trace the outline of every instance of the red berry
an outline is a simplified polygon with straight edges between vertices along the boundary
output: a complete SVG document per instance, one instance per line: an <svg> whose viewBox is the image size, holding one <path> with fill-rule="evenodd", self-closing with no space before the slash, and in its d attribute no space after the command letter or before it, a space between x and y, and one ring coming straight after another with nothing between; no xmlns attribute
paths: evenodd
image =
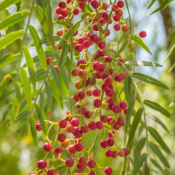
<svg viewBox="0 0 175 175"><path fill-rule="evenodd" d="M95 168L96 164L97 163L93 160L88 160L86 163L87 166L91 169Z"/></svg>
<svg viewBox="0 0 175 175"><path fill-rule="evenodd" d="M68 148L68 152L72 154L75 154L76 152L75 145L70 145Z"/></svg>
<svg viewBox="0 0 175 175"><path fill-rule="evenodd" d="M77 94L78 98L81 100L85 98L85 93L83 91L79 91Z"/></svg>
<svg viewBox="0 0 175 175"><path fill-rule="evenodd" d="M119 130L120 129L120 125L119 124L115 122L112 126L114 128L112 129Z"/></svg>
<svg viewBox="0 0 175 175"><path fill-rule="evenodd" d="M77 93L73 98L74 101L77 102L79 101L79 99L77 95Z"/></svg>
<svg viewBox="0 0 175 175"><path fill-rule="evenodd" d="M129 154L129 150L127 149L123 149L125 152L125 156L128 156Z"/></svg>
<svg viewBox="0 0 175 175"><path fill-rule="evenodd" d="M112 79L109 77L108 77L104 79L104 82L109 85L113 84L112 83Z"/></svg>
<svg viewBox="0 0 175 175"><path fill-rule="evenodd" d="M117 2L117 6L121 8L124 6L124 2L120 0L120 1Z"/></svg>
<svg viewBox="0 0 175 175"><path fill-rule="evenodd" d="M86 159L84 157L80 157L78 162L80 163L78 164L85 165L86 163Z"/></svg>
<svg viewBox="0 0 175 175"><path fill-rule="evenodd" d="M96 23L94 23L92 27L94 31L99 31L98 27Z"/></svg>
<svg viewBox="0 0 175 175"><path fill-rule="evenodd" d="M114 78L115 81L121 82L122 80L122 76L119 74L117 74Z"/></svg>
<svg viewBox="0 0 175 175"><path fill-rule="evenodd" d="M105 56L106 52L104 50L100 50L98 51L99 55L100 56L102 57Z"/></svg>
<svg viewBox="0 0 175 175"><path fill-rule="evenodd" d="M76 143L75 146L76 151L79 152L83 150L83 145L80 143Z"/></svg>
<svg viewBox="0 0 175 175"><path fill-rule="evenodd" d="M68 11L66 10L62 10L61 14L63 14L61 15L65 17L68 16Z"/></svg>
<svg viewBox="0 0 175 175"><path fill-rule="evenodd" d="M47 165L47 162L45 160L42 160L38 161L37 165L39 169L45 169Z"/></svg>
<svg viewBox="0 0 175 175"><path fill-rule="evenodd" d="M118 8L115 12L115 14L119 17L121 17L123 14L123 12L119 9Z"/></svg>
<svg viewBox="0 0 175 175"><path fill-rule="evenodd" d="M114 101L113 97L108 97L107 96L106 101L108 104L113 104L114 102Z"/></svg>
<svg viewBox="0 0 175 175"><path fill-rule="evenodd" d="M107 3L103 3L102 5L102 9L105 10L107 10L108 7Z"/></svg>
<svg viewBox="0 0 175 175"><path fill-rule="evenodd" d="M49 65L52 59L51 57L47 58L46 59L46 64Z"/></svg>
<svg viewBox="0 0 175 175"><path fill-rule="evenodd" d="M82 165L78 163L77 164L77 169L80 171L84 170L85 166L86 165Z"/></svg>
<svg viewBox="0 0 175 175"><path fill-rule="evenodd" d="M101 100L95 100L94 103L94 107L99 108L100 107L102 103L101 104Z"/></svg>
<svg viewBox="0 0 175 175"><path fill-rule="evenodd" d="M110 34L110 30L108 28L107 31L106 36L109 36ZM103 34L105 34L105 30L103 30Z"/></svg>
<svg viewBox="0 0 175 175"><path fill-rule="evenodd" d="M91 1L91 6L95 9L96 9L100 6L99 5L98 1L94 0Z"/></svg>
<svg viewBox="0 0 175 175"><path fill-rule="evenodd" d="M85 7L85 3L84 2L80 2L79 4L79 8L82 9L86 8Z"/></svg>
<svg viewBox="0 0 175 175"><path fill-rule="evenodd" d="M125 60L121 58L117 59L122 63L125 63ZM122 64L118 63L119 66L122 66L120 65Z"/></svg>
<svg viewBox="0 0 175 175"><path fill-rule="evenodd" d="M66 139L66 135L64 133L60 133L58 136L57 140L61 142L64 142Z"/></svg>
<svg viewBox="0 0 175 175"><path fill-rule="evenodd" d="M95 122L91 121L88 125L89 129L91 130L95 130L96 129L96 125Z"/></svg>
<svg viewBox="0 0 175 175"><path fill-rule="evenodd" d="M78 15L79 13L79 9L77 7L73 12L74 15Z"/></svg>
<svg viewBox="0 0 175 175"><path fill-rule="evenodd" d="M108 120L108 124L110 124L110 123L113 118L111 116L107 118Z"/></svg>
<svg viewBox="0 0 175 175"><path fill-rule="evenodd" d="M109 85L105 83L102 85L102 91L107 91L109 89Z"/></svg>
<svg viewBox="0 0 175 175"><path fill-rule="evenodd" d="M112 173L112 169L110 167L106 167L104 171L106 175L111 175Z"/></svg>
<svg viewBox="0 0 175 175"><path fill-rule="evenodd" d="M98 43L98 47L101 49L105 48L105 42L102 41Z"/></svg>
<svg viewBox="0 0 175 175"><path fill-rule="evenodd" d="M95 77L98 79L102 79L103 77L103 72L101 71L96 71L95 73Z"/></svg>
<svg viewBox="0 0 175 175"><path fill-rule="evenodd" d="M95 42L98 38L99 37L95 34L91 34L90 36L90 40L91 42Z"/></svg>
<svg viewBox="0 0 175 175"><path fill-rule="evenodd" d="M81 128L82 133L87 133L88 131L88 126L86 125L82 125Z"/></svg>
<svg viewBox="0 0 175 175"><path fill-rule="evenodd" d="M118 15L113 15L113 20L117 22L120 21L120 17L116 16Z"/></svg>
<svg viewBox="0 0 175 175"><path fill-rule="evenodd" d="M72 167L74 164L74 159L72 158L67 158L65 162L65 165L68 167Z"/></svg>
<svg viewBox="0 0 175 175"><path fill-rule="evenodd" d="M66 131L69 133L73 133L74 129L74 128L70 123L68 126L67 124Z"/></svg>
<svg viewBox="0 0 175 175"><path fill-rule="evenodd" d="M83 43L83 45L85 49L91 46L91 42L89 40L85 40Z"/></svg>
<svg viewBox="0 0 175 175"><path fill-rule="evenodd" d="M52 149L52 147L50 143L45 143L43 146L43 150L46 152L50 152Z"/></svg>
<svg viewBox="0 0 175 175"><path fill-rule="evenodd" d="M108 138L106 141L107 145L109 146L113 146L114 144L114 140L112 138Z"/></svg>
<svg viewBox="0 0 175 175"><path fill-rule="evenodd" d="M54 66L55 70L58 72L59 72L58 67L59 66Z"/></svg>
<svg viewBox="0 0 175 175"><path fill-rule="evenodd" d="M140 37L142 38L146 37L146 32L145 31L141 31L139 34Z"/></svg>
<svg viewBox="0 0 175 175"><path fill-rule="evenodd" d="M97 71L101 70L100 69L100 63L98 62L94 62L93 65L93 69Z"/></svg>
<svg viewBox="0 0 175 175"><path fill-rule="evenodd" d="M116 158L118 156L118 152L117 151L113 151L112 158Z"/></svg>
<svg viewBox="0 0 175 175"><path fill-rule="evenodd" d="M58 6L63 9L66 8L66 3L63 1L62 1L58 3Z"/></svg>
<svg viewBox="0 0 175 175"><path fill-rule="evenodd" d="M99 21L101 26L104 26L106 24L106 20L104 18L100 18Z"/></svg>
<svg viewBox="0 0 175 175"><path fill-rule="evenodd" d="M83 50L83 46L81 44L77 44L75 45L75 49L77 52L81 52Z"/></svg>
<svg viewBox="0 0 175 175"><path fill-rule="evenodd" d="M88 96L92 96L93 95L93 91L91 89L87 89L86 94Z"/></svg>
<svg viewBox="0 0 175 175"><path fill-rule="evenodd" d="M42 128L39 121L38 120L35 124L36 129L37 131L41 131L42 129Z"/></svg>
<svg viewBox="0 0 175 175"><path fill-rule="evenodd" d="M46 171L46 175L55 175L55 173L53 169L51 168Z"/></svg>
<svg viewBox="0 0 175 175"><path fill-rule="evenodd" d="M79 125L79 120L77 118L73 118L71 121L71 125L74 126L74 127Z"/></svg>
<svg viewBox="0 0 175 175"><path fill-rule="evenodd" d="M84 60L80 60L77 62L77 66L82 69L85 69L86 67L86 62Z"/></svg>
<svg viewBox="0 0 175 175"><path fill-rule="evenodd" d="M99 89L94 89L93 92L93 96L97 97L100 96L100 92L101 93Z"/></svg>
<svg viewBox="0 0 175 175"><path fill-rule="evenodd" d="M113 151L110 149L108 149L108 151L107 149L105 153L106 157L112 157L112 155Z"/></svg>
<svg viewBox="0 0 175 175"><path fill-rule="evenodd" d="M106 96L111 97L113 96L114 92L112 89L108 89L106 92Z"/></svg>
<svg viewBox="0 0 175 175"><path fill-rule="evenodd" d="M99 130L103 128L103 123L101 121L97 121L96 124L96 128Z"/></svg>
<svg viewBox="0 0 175 175"><path fill-rule="evenodd" d="M74 130L73 135L77 138L81 138L82 136L82 132L79 130Z"/></svg>
<svg viewBox="0 0 175 175"><path fill-rule="evenodd" d="M129 28L125 23L122 27L122 31L125 32L127 32Z"/></svg>
<svg viewBox="0 0 175 175"><path fill-rule="evenodd" d="M75 77L79 75L79 69L75 68L76 69L72 69L71 74L71 75Z"/></svg>
<svg viewBox="0 0 175 175"><path fill-rule="evenodd" d="M119 113L120 111L120 107L116 105L115 104L112 108L112 111L115 113Z"/></svg>
<svg viewBox="0 0 175 175"><path fill-rule="evenodd" d="M58 9L57 7L55 11L56 13L56 14L60 15L62 11L62 9L58 7Z"/></svg>
<svg viewBox="0 0 175 175"><path fill-rule="evenodd" d="M103 123L107 123L108 119L106 115L101 115L100 117L100 121Z"/></svg>
<svg viewBox="0 0 175 175"><path fill-rule="evenodd" d="M119 24L115 24L114 26L114 30L119 31L120 29L121 28Z"/></svg>
<svg viewBox="0 0 175 175"><path fill-rule="evenodd" d="M103 17L107 22L108 18L108 13L106 12L102 12L101 17L102 15L102 19Z"/></svg>
<svg viewBox="0 0 175 175"><path fill-rule="evenodd" d="M80 108L79 110L79 114L85 115L86 113L86 109L84 108Z"/></svg>
<svg viewBox="0 0 175 175"><path fill-rule="evenodd" d="M121 102L120 104L120 108L124 110L127 106L126 102Z"/></svg>
<svg viewBox="0 0 175 175"><path fill-rule="evenodd" d="M112 131L108 132L108 136L111 138L115 137L115 131L111 130Z"/></svg>
<svg viewBox="0 0 175 175"><path fill-rule="evenodd" d="M119 150L118 154L120 157L124 157L125 155L125 151L121 149L122 150Z"/></svg>
<svg viewBox="0 0 175 175"><path fill-rule="evenodd" d="M102 148L106 148L108 146L105 140L100 142L100 145Z"/></svg>
<svg viewBox="0 0 175 175"><path fill-rule="evenodd" d="M61 152L63 152L61 147L55 147L54 152L55 156L57 156L57 157L63 153Z"/></svg>
<svg viewBox="0 0 175 175"><path fill-rule="evenodd" d="M128 108L125 108L124 110L124 114L127 115L127 112Z"/></svg>
<svg viewBox="0 0 175 175"><path fill-rule="evenodd" d="M59 127L61 128L65 128L67 125L67 121L65 119L61 119L58 123Z"/></svg>

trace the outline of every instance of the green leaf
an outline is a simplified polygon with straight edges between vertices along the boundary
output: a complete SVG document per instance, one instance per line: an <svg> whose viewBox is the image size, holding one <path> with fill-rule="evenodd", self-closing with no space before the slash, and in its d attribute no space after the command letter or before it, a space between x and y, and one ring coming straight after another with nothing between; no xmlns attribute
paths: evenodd
<svg viewBox="0 0 175 175"><path fill-rule="evenodd" d="M155 166L164 174L162 175L165 175L165 171L163 170L161 166L158 162L151 158L151 161L154 165Z"/></svg>
<svg viewBox="0 0 175 175"><path fill-rule="evenodd" d="M56 100L59 106L63 109L64 105L63 107L62 104L64 102L60 101L59 94L60 96L60 93L57 88L57 86L54 80L50 79L52 80L49 81L51 86L54 97ZM62 94L61 93L61 95L62 95Z"/></svg>
<svg viewBox="0 0 175 175"><path fill-rule="evenodd" d="M45 84L47 96L47 114L50 114L52 107L52 96L53 98L52 90L50 86L46 81Z"/></svg>
<svg viewBox="0 0 175 175"><path fill-rule="evenodd" d="M31 25L29 27L30 34L34 42L34 44L36 48L36 50L38 54L39 59L45 71L47 67L45 57L45 55L41 42L40 38L36 29Z"/></svg>
<svg viewBox="0 0 175 175"><path fill-rule="evenodd" d="M135 42L137 44L144 49L149 53L152 55L151 51L149 49L141 38L136 35L135 35L133 39Z"/></svg>
<svg viewBox="0 0 175 175"><path fill-rule="evenodd" d="M26 10L24 11L18 12L8 17L1 21L0 26L0 30L7 29L5 28L10 27L17 23L18 23L26 18L30 13L30 12Z"/></svg>
<svg viewBox="0 0 175 175"><path fill-rule="evenodd" d="M153 116L153 118L152 119L157 123L162 126L163 130L164 128L166 132L167 131L169 134L169 131L166 125L157 117Z"/></svg>
<svg viewBox="0 0 175 175"><path fill-rule="evenodd" d="M147 138L143 138L141 139L140 139L135 148L135 152L141 152L141 151L145 145L146 139Z"/></svg>
<svg viewBox="0 0 175 175"><path fill-rule="evenodd" d="M85 4L85 11L88 12L93 12L93 10L86 2Z"/></svg>
<svg viewBox="0 0 175 175"><path fill-rule="evenodd" d="M130 53L126 56L125 61L128 61L129 59L129 63L131 61L134 61L135 57L134 53Z"/></svg>
<svg viewBox="0 0 175 175"><path fill-rule="evenodd" d="M41 44L49 44L50 42L48 38L49 37L46 37L41 39ZM61 39L61 38L57 36L53 36L54 41L60 41ZM35 44L30 45L33 46ZM45 53L46 55L46 52Z"/></svg>
<svg viewBox="0 0 175 175"><path fill-rule="evenodd" d="M21 85L18 81L15 86L16 94L17 99L20 104L21 98L22 100L21 89Z"/></svg>
<svg viewBox="0 0 175 175"><path fill-rule="evenodd" d="M4 91L0 96L0 102L4 101L2 100L7 100L8 98L7 97L14 92L14 89L8 89Z"/></svg>
<svg viewBox="0 0 175 175"><path fill-rule="evenodd" d="M173 0L166 0L162 5L151 13L151 15L157 12L166 8Z"/></svg>
<svg viewBox="0 0 175 175"><path fill-rule="evenodd" d="M171 101L171 104L168 106L171 107L174 103L175 105L175 98L172 103Z"/></svg>
<svg viewBox="0 0 175 175"><path fill-rule="evenodd" d="M20 30L13 32L5 36L4 38L0 39L0 50L12 43L24 35L25 31L23 30Z"/></svg>
<svg viewBox="0 0 175 175"><path fill-rule="evenodd" d="M0 11L4 10L8 7L16 3L22 1L20 0L5 0L1 2L0 5Z"/></svg>
<svg viewBox="0 0 175 175"><path fill-rule="evenodd" d="M45 134L47 134L46 127L43 116L42 115L41 111L37 104L35 106L38 116L38 118L40 122L42 128Z"/></svg>
<svg viewBox="0 0 175 175"><path fill-rule="evenodd" d="M59 104L62 110L63 108L63 96L61 86L60 80L58 76L58 74L53 66L51 66L52 75L53 75L55 82L57 86L57 93L58 97L56 98L59 98L59 102L61 102Z"/></svg>
<svg viewBox="0 0 175 175"><path fill-rule="evenodd" d="M132 175L136 175L139 171L141 167L145 161L147 157L147 154L145 153L139 158L138 158L134 165L134 169L132 173Z"/></svg>
<svg viewBox="0 0 175 175"><path fill-rule="evenodd" d="M40 96L39 107L42 112L44 105L44 95L41 91Z"/></svg>
<svg viewBox="0 0 175 175"><path fill-rule="evenodd" d="M28 125L26 121L24 124L23 122L23 124L19 129L20 138L21 137L23 137L27 135L28 131Z"/></svg>
<svg viewBox="0 0 175 175"><path fill-rule="evenodd" d="M124 87L125 97L128 104L129 104L129 103L131 96L131 78L128 76L126 76L124 80Z"/></svg>
<svg viewBox="0 0 175 175"><path fill-rule="evenodd" d="M144 100L144 104L157 111L158 111L164 115L170 118L171 118L171 116L169 112L161 106L158 104L154 102L148 100Z"/></svg>
<svg viewBox="0 0 175 175"><path fill-rule="evenodd" d="M25 46L24 45L23 49L25 57L27 68L28 66L28 69L31 81L33 85L34 89L36 89L36 74L34 66L33 60L31 56L27 47Z"/></svg>
<svg viewBox="0 0 175 175"><path fill-rule="evenodd" d="M119 55L124 49L127 45L128 43L128 39L126 39L122 45L119 51L118 50Z"/></svg>
<svg viewBox="0 0 175 175"><path fill-rule="evenodd" d="M174 32L174 37L168 49L167 53L169 53L172 48L175 44L175 34Z"/></svg>
<svg viewBox="0 0 175 175"><path fill-rule="evenodd" d="M0 58L0 68L1 68L16 60L19 58L20 54L21 53L17 53L15 54L8 54Z"/></svg>
<svg viewBox="0 0 175 175"><path fill-rule="evenodd" d="M66 27L70 28L72 25L72 24L69 20L63 19L59 19L61 20L58 20L54 23L58 24L63 25Z"/></svg>
<svg viewBox="0 0 175 175"><path fill-rule="evenodd" d="M141 108L140 107L136 114L134 118L133 122L131 126L131 129L129 135L129 139L127 145L128 148L132 142L133 138L134 138L135 134L136 131L142 116L143 109Z"/></svg>
<svg viewBox="0 0 175 175"><path fill-rule="evenodd" d="M38 147L37 132L35 127L35 123L32 117L30 117L30 128L33 140L35 147Z"/></svg>
<svg viewBox="0 0 175 175"><path fill-rule="evenodd" d="M125 128L127 129L129 127L130 121L132 114L133 109L135 104L136 93L135 91L132 95L131 99L130 100L128 109L127 113L126 120Z"/></svg>
<svg viewBox="0 0 175 175"><path fill-rule="evenodd" d="M127 65L138 66L145 66L158 67L163 67L163 66L154 62L138 61L140 60L136 61L127 61L123 64Z"/></svg>
<svg viewBox="0 0 175 175"><path fill-rule="evenodd" d="M62 46L61 59L59 66L60 68L63 63L64 65L65 60L66 61L69 50L69 45L64 42L66 41L64 41Z"/></svg>
<svg viewBox="0 0 175 175"><path fill-rule="evenodd" d="M148 130L149 132L152 136L159 144L165 152L170 153L171 153L170 149L168 147L157 131L152 127L148 127Z"/></svg>
<svg viewBox="0 0 175 175"><path fill-rule="evenodd" d="M169 168L170 168L170 166L167 160L159 149L154 143L150 142L149 141L149 146L152 150L159 158L159 159L163 164L165 166Z"/></svg>
<svg viewBox="0 0 175 175"><path fill-rule="evenodd" d="M148 10L156 1L156 0L152 0L148 7Z"/></svg>
<svg viewBox="0 0 175 175"><path fill-rule="evenodd" d="M140 73L132 73L132 75L133 77L141 80L154 85L161 87L165 89L169 89L167 86L158 80L147 75Z"/></svg>
<svg viewBox="0 0 175 175"><path fill-rule="evenodd" d="M43 68L41 68L36 71L36 75L37 81L40 81L44 79L45 75L46 72L45 72Z"/></svg>
<svg viewBox="0 0 175 175"><path fill-rule="evenodd" d="M28 104L31 105L32 101L31 87L30 86L29 80L27 76L27 73L23 67L20 67L20 73L23 85L25 94L27 99Z"/></svg>
<svg viewBox="0 0 175 175"><path fill-rule="evenodd" d="M30 114L30 110L25 110L27 111L24 111L18 114L17 118L15 122L17 122L25 118L28 118L26 117Z"/></svg>

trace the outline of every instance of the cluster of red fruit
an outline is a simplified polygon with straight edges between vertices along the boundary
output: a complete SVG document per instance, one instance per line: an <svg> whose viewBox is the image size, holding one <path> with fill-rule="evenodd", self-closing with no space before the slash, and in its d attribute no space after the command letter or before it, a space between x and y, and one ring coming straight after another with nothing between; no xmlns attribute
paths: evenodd
<svg viewBox="0 0 175 175"><path fill-rule="evenodd" d="M42 146L45 152L53 152L55 157L64 162L66 167L70 168L74 166L76 158L70 157L65 160L61 158L63 152L63 148L68 148L68 152L73 155L77 152L82 152L82 156L78 160L76 166L79 171L84 170L86 166L89 170L88 175L95 175L94 169L97 164L94 159L91 150L95 143L93 143L91 148L88 151L84 149L80 139L90 130L103 130L108 133L108 138L101 141L99 145L103 148L112 147L111 149L107 149L105 153L106 157L116 158L118 156L123 157L129 155L129 150L120 148L116 145L114 139L117 133L113 130L119 130L124 124L124 117L119 115L127 115L127 104L120 99L120 95L118 92L116 83L122 82L128 74L113 66L113 59L111 55L107 55L105 37L110 35L110 30L104 27L105 23L107 25L114 23L114 30L119 31L121 28L123 32L127 32L129 28L125 22L122 26L115 23L121 21L123 13L121 9L124 7L124 2L120 0L112 4L100 3L96 0L88 0L93 9L98 11L91 13L91 18L89 21L93 31L98 32L99 30L99 35L95 33L86 32L86 30L78 36L78 29L73 36L73 46L76 52L88 51L86 50L94 44L98 47L98 51L93 56L90 62L88 58L79 60L77 63L77 67L71 71L71 75L75 77L81 78L75 82L75 87L79 91L70 99L76 102L76 107L79 111L79 114L73 114L69 112L66 112L66 117L58 122L58 125L62 132L58 134L57 140L60 142L60 146L52 147L51 143L46 143ZM77 1L67 0L67 3L63 1L59 2L58 7L55 11L58 15L57 20L63 19L71 21L70 16L70 7L76 6L71 13L74 15L79 15L80 9L84 9L86 5L86 0L81 0ZM85 96L94 97L93 101L94 109L92 110L87 109L85 102ZM47 160L40 160L37 165L39 169L45 169L47 166ZM88 125L84 125L74 116L84 116L88 121ZM111 116L101 115L101 109L109 110L114 114ZM46 175L60 175L55 173L55 168L51 168L46 170ZM109 167L104 168L99 167L103 169L106 175L111 175L113 170ZM57 31L57 35L60 36L67 32L68 28L64 31L61 29ZM35 126L37 131L41 131L42 129L40 123L36 122ZM67 138L64 132L71 133L75 138ZM125 59L119 58L118 66L122 65L119 63L125 63ZM139 33L140 37L145 37L147 33L143 31ZM51 62L51 58L47 58L46 62L48 66ZM103 84L97 89L97 81ZM108 12L110 5L112 5L110 15ZM55 66L56 71L59 72L58 66ZM79 175L82 173L76 173L73 175ZM91 119L96 115L95 120ZM62 46L57 49L61 50ZM87 152L88 156L84 157ZM103 29L101 33L100 27ZM69 143L73 140L73 144Z"/></svg>

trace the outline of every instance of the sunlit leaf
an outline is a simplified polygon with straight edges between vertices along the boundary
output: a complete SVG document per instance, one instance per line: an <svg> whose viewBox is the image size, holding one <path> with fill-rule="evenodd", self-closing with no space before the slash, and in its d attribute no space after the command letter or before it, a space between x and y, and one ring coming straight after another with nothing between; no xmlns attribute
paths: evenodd
<svg viewBox="0 0 175 175"><path fill-rule="evenodd" d="M16 60L19 58L20 54L21 53L17 53L15 54L8 54L0 58L0 68L1 68Z"/></svg>
<svg viewBox="0 0 175 175"><path fill-rule="evenodd" d="M30 117L30 129L33 140L35 147L38 147L37 132L35 127L35 123L32 117Z"/></svg>
<svg viewBox="0 0 175 175"><path fill-rule="evenodd" d="M14 32L13 32L5 36L4 38L0 39L0 50L5 47L12 43L24 35L25 31L23 30L19 30Z"/></svg>
<svg viewBox="0 0 175 175"><path fill-rule="evenodd" d="M138 61L140 60L136 61L127 61L123 64L127 65L138 66L145 66L158 67L163 67L163 66L154 62Z"/></svg>
<svg viewBox="0 0 175 175"><path fill-rule="evenodd" d="M170 107L174 105L175 103L175 98L172 103L171 101L171 104L168 106Z"/></svg>
<svg viewBox="0 0 175 175"><path fill-rule="evenodd" d="M170 118L171 116L169 112L157 103L147 100L144 100L144 104L145 104L151 108L157 111L158 111L164 115Z"/></svg>
<svg viewBox="0 0 175 175"><path fill-rule="evenodd" d="M50 86L46 81L45 84L47 96L47 114L50 114L52 107L52 100L53 96L51 87Z"/></svg>
<svg viewBox="0 0 175 175"><path fill-rule="evenodd" d="M125 48L128 44L128 39L126 39L120 48L118 52L120 54Z"/></svg>
<svg viewBox="0 0 175 175"><path fill-rule="evenodd" d="M39 107L42 112L44 105L44 95L45 94L41 93L40 94Z"/></svg>
<svg viewBox="0 0 175 175"><path fill-rule="evenodd" d="M72 25L72 24L69 20L65 19L61 19L59 20L55 21L57 22L53 22L57 24L64 25L66 27L70 28Z"/></svg>
<svg viewBox="0 0 175 175"><path fill-rule="evenodd" d="M14 92L14 89L8 89L4 91L0 96L0 102L1 102L6 99L8 99L8 96Z"/></svg>
<svg viewBox="0 0 175 175"><path fill-rule="evenodd" d="M170 153L171 153L170 149L168 147L158 132L152 127L148 127L148 130L149 132L152 136L159 144L165 152Z"/></svg>
<svg viewBox="0 0 175 175"><path fill-rule="evenodd" d="M167 160L159 149L154 143L150 142L149 141L149 146L152 150L159 158L159 159L163 164L165 166L169 168L170 168L170 166Z"/></svg>
<svg viewBox="0 0 175 175"><path fill-rule="evenodd" d="M165 89L169 89L165 84L154 78L144 74L140 73L133 73L132 75L133 77L141 80L148 83L161 87Z"/></svg>
<svg viewBox="0 0 175 175"><path fill-rule="evenodd" d="M30 12L26 10L24 11L18 12L6 18L0 22L0 30L7 29L5 28L10 27L17 23L18 23L23 20L28 16Z"/></svg>
<svg viewBox="0 0 175 175"><path fill-rule="evenodd" d="M15 122L17 122L25 118L28 118L26 117L30 114L30 110L26 110L28 111L24 111L18 114L17 118Z"/></svg>
<svg viewBox="0 0 175 175"><path fill-rule="evenodd" d="M152 0L148 7L148 10L156 1L156 0Z"/></svg>
<svg viewBox="0 0 175 175"><path fill-rule="evenodd" d="M3 0L0 4L0 11L4 10L8 7L15 3L22 1L23 0Z"/></svg>
<svg viewBox="0 0 175 175"><path fill-rule="evenodd" d="M155 167L156 166L163 174L164 175L165 175L165 171L163 170L161 166L158 162L151 158L152 165L153 163Z"/></svg>
<svg viewBox="0 0 175 175"><path fill-rule="evenodd" d="M34 27L30 25L29 28L30 34L34 42L34 44L36 48L37 54L38 52L38 57L44 69L46 70L47 66L46 64L45 55L41 42L40 38L37 31Z"/></svg>
<svg viewBox="0 0 175 175"><path fill-rule="evenodd" d="M141 38L136 35L135 35L133 39L135 42L137 44L144 49L149 53L152 55L152 54L148 47Z"/></svg>
<svg viewBox="0 0 175 175"><path fill-rule="evenodd" d="M63 42L61 56L61 60L59 66L60 67L63 63L64 65L65 60L66 61L69 50L69 45L64 42Z"/></svg>
<svg viewBox="0 0 175 175"><path fill-rule="evenodd" d="M129 104L129 103L131 96L131 78L128 76L126 76L124 80L124 87L125 97L128 104Z"/></svg>

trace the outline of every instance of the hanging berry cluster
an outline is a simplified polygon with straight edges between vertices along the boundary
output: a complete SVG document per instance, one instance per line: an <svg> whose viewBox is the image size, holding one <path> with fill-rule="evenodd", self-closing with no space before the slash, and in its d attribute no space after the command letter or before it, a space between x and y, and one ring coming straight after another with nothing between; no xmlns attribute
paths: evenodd
<svg viewBox="0 0 175 175"><path fill-rule="evenodd" d="M105 155L112 158L128 156L129 150L125 148L120 148L115 142L115 137L118 133L116 132L124 125L125 121L124 117L127 113L127 103L121 100L120 95L118 91L117 84L122 82L128 74L122 69L122 64L126 61L122 58L118 58L118 65L113 64L113 57L108 54L108 50L106 46L106 37L110 35L109 25L114 24L114 30L117 31L121 30L126 33L129 29L128 25L123 20L123 14L122 9L124 6L124 2L120 0L110 4L102 3L102 1L92 0L88 0L89 5L95 10L91 12L91 16L88 27L83 28L83 32L76 31L73 35L73 47L77 53L84 52L84 54L81 54L82 59L77 61L77 68L72 69L71 74L74 77L79 77L80 79L75 82L75 88L77 89L77 93L70 99L76 102L75 106L79 112L78 114L67 111L64 119L62 119L58 122L59 132L57 139L60 143L53 143L58 146L53 146L52 142L45 143L43 146L44 152L53 152L55 158L54 161L61 160L67 168L76 167L78 172L73 175L81 175L81 170L86 170L87 173L82 173L83 174L92 175L96 174L94 170L96 166L101 169L104 169L104 173L107 175L111 175L113 171L111 167L101 167L96 163L92 149L95 146L99 131L102 130L108 135L108 138L101 141L99 147L106 149ZM63 1L59 2L55 11L58 16L57 19L58 21L62 19L71 21L73 15L79 15L80 11L86 7L86 0L73 1L67 0L67 3ZM40 160L37 164L39 170L31 173L51 175L61 175L56 173L56 167L48 168L47 163L54 160L47 159L49 160ZM87 132L91 131L96 132L95 130L98 130L94 141L89 149L85 150L81 141L82 138L85 137ZM97 49L96 53L93 54L91 60L87 55L88 48L92 46L93 44ZM87 109L85 97L93 97L93 109ZM64 154L64 149L67 149L72 156L64 160L61 156ZM57 36L62 36L69 30L66 27L64 30L60 29L56 32ZM41 131L42 129L40 122L36 122L35 126L37 131ZM139 33L140 37L145 37L147 33L143 31ZM105 108L105 113L112 113L112 116L103 115L102 112ZM52 59L47 57L46 62L48 66ZM87 120L87 125L82 123L82 117ZM73 154L79 152L79 158L75 158ZM54 66L57 72L59 72L58 66ZM87 31L90 26L92 32ZM131 42L128 47L133 47ZM62 47L57 48L61 51ZM100 84L99 88L96 83ZM71 133L73 137L69 137ZM70 45L69 47L69 53L70 51Z"/></svg>

